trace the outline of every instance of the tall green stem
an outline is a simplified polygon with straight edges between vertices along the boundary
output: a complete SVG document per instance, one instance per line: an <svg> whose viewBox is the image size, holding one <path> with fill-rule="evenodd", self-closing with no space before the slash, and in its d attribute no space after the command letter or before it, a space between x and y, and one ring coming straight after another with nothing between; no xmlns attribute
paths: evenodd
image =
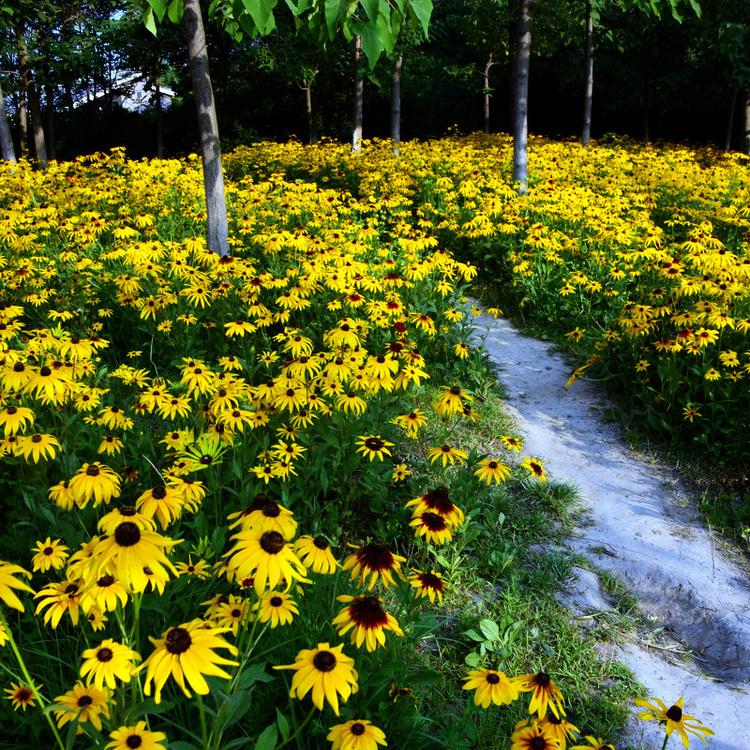
<svg viewBox="0 0 750 750"><path fill-rule="evenodd" d="M32 692L40 707L52 731L60 750L66 750L65 746L52 717L49 713L43 710L46 702L44 698L39 691L28 670L24 660L16 643L11 629L2 611L0 609L0 623L4 628L12 651L14 655L28 687Z"/></svg>
<svg viewBox="0 0 750 750"><path fill-rule="evenodd" d="M661 750L665 750L666 747L670 736L665 734L665 736L663 744Z"/></svg>
<svg viewBox="0 0 750 750"><path fill-rule="evenodd" d="M303 721L297 728L294 733L280 744L276 746L275 750L280 750L284 747L288 745L300 735L312 718L315 712L315 707L313 707L307 715Z"/></svg>
<svg viewBox="0 0 750 750"><path fill-rule="evenodd" d="M198 704L201 728L202 745L203 749L208 747L208 735L205 708L202 697L199 693L196 696Z"/></svg>

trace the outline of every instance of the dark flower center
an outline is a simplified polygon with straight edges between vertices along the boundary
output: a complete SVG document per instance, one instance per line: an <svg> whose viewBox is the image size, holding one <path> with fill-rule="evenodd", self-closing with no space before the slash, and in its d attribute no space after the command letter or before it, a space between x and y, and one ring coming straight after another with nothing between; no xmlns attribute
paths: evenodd
<svg viewBox="0 0 750 750"><path fill-rule="evenodd" d="M21 687L16 691L15 698L17 702L24 703L30 701L33 695L32 691L26 687Z"/></svg>
<svg viewBox="0 0 750 750"><path fill-rule="evenodd" d="M446 524L444 518L438 514L427 511L421 515L422 523L431 531L441 531L446 528Z"/></svg>
<svg viewBox="0 0 750 750"><path fill-rule="evenodd" d="M330 672L335 668L337 663L336 657L331 651L320 651L313 657L313 664L316 669L321 672Z"/></svg>
<svg viewBox="0 0 750 750"><path fill-rule="evenodd" d="M460 396L461 392L461 388L457 386L453 386L450 390L451 395Z"/></svg>
<svg viewBox="0 0 750 750"><path fill-rule="evenodd" d="M47 556L52 555L54 551L53 547L49 546L48 546L43 549L43 554Z"/></svg>
<svg viewBox="0 0 750 750"><path fill-rule="evenodd" d="M535 684L541 687L545 687L549 686L551 682L551 678L548 674L543 672L536 673L534 680Z"/></svg>
<svg viewBox="0 0 750 750"><path fill-rule="evenodd" d="M234 608L231 612L231 616L234 618L238 618L240 617L242 613L241 609L237 608Z"/></svg>
<svg viewBox="0 0 750 750"><path fill-rule="evenodd" d="M89 476L94 477L99 475L100 474L100 470L98 466L94 465L89 465L86 470L86 475Z"/></svg>
<svg viewBox="0 0 750 750"><path fill-rule="evenodd" d="M392 569L394 565L394 559L392 554L384 544L376 542L362 547L356 553L357 560L363 567L372 571L379 571Z"/></svg>
<svg viewBox="0 0 750 750"><path fill-rule="evenodd" d="M494 673L490 673L486 675L486 681L490 684L494 685L499 683L500 681L500 676Z"/></svg>
<svg viewBox="0 0 750 750"><path fill-rule="evenodd" d="M160 486L152 489L151 493L153 498L159 500L164 499L167 494L166 487Z"/></svg>
<svg viewBox="0 0 750 750"><path fill-rule="evenodd" d="M277 596L273 596L269 601L270 605L274 607L278 607L282 605L283 601L282 597Z"/></svg>
<svg viewBox="0 0 750 750"><path fill-rule="evenodd" d="M118 524L115 530L114 537L117 544L122 547L128 547L136 544L140 541L141 535L140 530L136 524L129 521Z"/></svg>
<svg viewBox="0 0 750 750"><path fill-rule="evenodd" d="M279 553L285 547L285 541L282 535L276 531L268 531L263 534L260 539L260 546L266 553L274 555Z"/></svg>
<svg viewBox="0 0 750 750"><path fill-rule="evenodd" d="M562 719L559 718L552 713L548 713L546 718L548 722L555 725L559 725L562 724Z"/></svg>
<svg viewBox="0 0 750 750"><path fill-rule="evenodd" d="M49 377L52 373L51 369L47 366L45 365L40 369L40 373L39 374L44 377Z"/></svg>
<svg viewBox="0 0 750 750"><path fill-rule="evenodd" d="M436 575L432 573L423 573L419 575L419 580L422 586L426 588L430 588L435 590L442 591L443 587L443 581Z"/></svg>
<svg viewBox="0 0 750 750"><path fill-rule="evenodd" d="M668 710L666 713L667 718L675 722L680 722L682 718L682 710L679 706L673 705Z"/></svg>
<svg viewBox="0 0 750 750"><path fill-rule="evenodd" d="M13 371L16 372L21 372L25 371L25 366L24 364L20 362L16 362L13 367Z"/></svg>
<svg viewBox="0 0 750 750"><path fill-rule="evenodd" d="M328 549L329 545L327 540L321 536L317 536L313 539L313 543L315 547L321 550L325 550Z"/></svg>
<svg viewBox="0 0 750 750"><path fill-rule="evenodd" d="M387 614L383 609L379 598L372 596L356 597L349 605L348 609L350 619L357 625L369 629L376 629L387 625L388 621Z"/></svg>
<svg viewBox="0 0 750 750"><path fill-rule="evenodd" d="M277 518L281 513L281 509L278 503L272 500L267 501L262 508L262 512L264 516L271 518Z"/></svg>
<svg viewBox="0 0 750 750"><path fill-rule="evenodd" d="M372 451L377 451L381 450L384 446L383 442L380 438L374 437L370 437L364 443L365 447Z"/></svg>
<svg viewBox="0 0 750 750"><path fill-rule="evenodd" d="M9 406L6 410L6 414L13 415L17 413L17 407L13 406Z"/></svg>
<svg viewBox="0 0 750 750"><path fill-rule="evenodd" d="M77 704L79 708L83 708L92 704L93 700L91 696L87 695L83 695L78 698Z"/></svg>
<svg viewBox="0 0 750 750"><path fill-rule="evenodd" d="M99 662L103 662L105 663L111 661L114 655L112 649L105 647L101 648L97 651L96 657Z"/></svg>
<svg viewBox="0 0 750 750"><path fill-rule="evenodd" d="M134 506L122 506L119 510L120 515L128 517L135 516L137 512Z"/></svg>
<svg viewBox="0 0 750 750"><path fill-rule="evenodd" d="M115 581L114 576L110 575L104 575L97 580L97 586L104 588L111 586Z"/></svg>
<svg viewBox="0 0 750 750"><path fill-rule="evenodd" d="M177 626L169 631L165 639L165 646L168 652L178 655L185 652L190 648L192 641L190 634L186 629Z"/></svg>
<svg viewBox="0 0 750 750"><path fill-rule="evenodd" d="M30 440L34 443L38 443L42 441L42 436L39 434L34 434Z"/></svg>
<svg viewBox="0 0 750 750"><path fill-rule="evenodd" d="M127 747L134 750L142 746L143 740L139 735L129 735L125 743Z"/></svg>
<svg viewBox="0 0 750 750"><path fill-rule="evenodd" d="M529 744L530 750L547 750L547 742L545 738L537 736L532 738Z"/></svg>
<svg viewBox="0 0 750 750"><path fill-rule="evenodd" d="M366 730L366 726L359 722L357 722L351 725L350 730L351 734L356 736L360 736L364 734Z"/></svg>

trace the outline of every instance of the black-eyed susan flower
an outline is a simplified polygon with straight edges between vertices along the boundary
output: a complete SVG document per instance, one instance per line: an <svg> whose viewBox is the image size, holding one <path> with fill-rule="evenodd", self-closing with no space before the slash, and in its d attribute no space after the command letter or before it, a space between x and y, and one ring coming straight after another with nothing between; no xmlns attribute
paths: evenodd
<svg viewBox="0 0 750 750"><path fill-rule="evenodd" d="M378 745L387 746L386 737L383 731L367 720L357 719L331 727L326 739L331 740L331 750L377 750Z"/></svg>
<svg viewBox="0 0 750 750"><path fill-rule="evenodd" d="M500 436L500 440L506 448L513 451L517 453L521 451L523 447L523 442L519 439L515 437L502 435Z"/></svg>
<svg viewBox="0 0 750 750"><path fill-rule="evenodd" d="M380 436L374 435L368 435L364 436L360 436L355 443L358 447L356 452L360 453L371 461L375 459L384 460L386 456L392 456L390 449L394 444L381 438Z"/></svg>
<svg viewBox="0 0 750 750"><path fill-rule="evenodd" d="M22 710L25 712L27 708L35 706L35 692L30 686L23 683L10 682L10 687L4 690L6 699L10 701L15 711Z"/></svg>
<svg viewBox="0 0 750 750"><path fill-rule="evenodd" d="M133 520L127 520L115 526L110 536L104 537L97 541L92 551L89 569L92 575L99 577L109 574L132 592L141 592L145 590L152 574L168 580L169 572L176 575L177 571L165 553L181 541L170 539L150 530L141 528Z"/></svg>
<svg viewBox="0 0 750 750"><path fill-rule="evenodd" d="M124 725L109 734L110 742L105 746L106 750L159 750L163 750L167 739L165 733L148 730L146 721L142 720L132 725Z"/></svg>
<svg viewBox="0 0 750 750"><path fill-rule="evenodd" d="M409 437L415 437L419 431L427 422L427 415L421 410L416 408L409 412L398 416L392 422L402 428Z"/></svg>
<svg viewBox="0 0 750 750"><path fill-rule="evenodd" d="M318 710L322 711L326 700L335 714L339 716L339 695L342 702L346 702L352 694L358 691L358 674L354 667L354 660L343 653L343 645L331 647L328 643L319 643L316 648L300 650L293 664L273 666L278 670L294 670L290 694L291 698L303 699L310 690L313 703Z"/></svg>
<svg viewBox="0 0 750 750"><path fill-rule="evenodd" d="M83 508L93 501L95 507L103 503L106 504L120 495L120 478L112 469L98 462L89 463L85 463L69 481L68 488L78 507Z"/></svg>
<svg viewBox="0 0 750 750"><path fill-rule="evenodd" d="M450 529L455 529L463 523L464 519L464 514L460 507L454 504L449 495L449 491L445 486L440 486L406 503L407 508L412 507L412 517L414 518L426 511L441 515Z"/></svg>
<svg viewBox="0 0 750 750"><path fill-rule="evenodd" d="M394 574L403 578L401 566L407 559L390 551L387 546L380 542L373 542L364 546L348 545L357 551L345 558L343 570L351 570L351 580L360 579L362 585L367 585L368 590L372 590L379 580L385 588L395 585Z"/></svg>
<svg viewBox="0 0 750 750"><path fill-rule="evenodd" d="M452 540L452 531L445 518L440 515L430 511L425 511L415 514L409 525L415 528L415 532L418 537L424 537L426 541L433 544L440 545Z"/></svg>
<svg viewBox="0 0 750 750"><path fill-rule="evenodd" d="M33 410L27 407L10 404L0 411L0 426L3 430L6 438L24 431L34 423L35 415Z"/></svg>
<svg viewBox="0 0 750 750"><path fill-rule="evenodd" d="M517 724L511 738L511 750L559 750L559 745L558 741L548 728L543 727L538 723L525 720Z"/></svg>
<svg viewBox="0 0 750 750"><path fill-rule="evenodd" d="M540 720L546 716L548 709L559 718L566 716L563 706L564 698L562 693L548 673L544 672L539 672L532 674L521 675L513 679L520 692L532 692L529 708L530 715L536 713Z"/></svg>
<svg viewBox="0 0 750 750"><path fill-rule="evenodd" d="M489 669L479 669L471 671L465 679L463 690L475 690L473 698L475 704L487 709L492 702L496 705L506 705L511 703L519 697L519 691L517 685L502 672Z"/></svg>
<svg viewBox="0 0 750 750"><path fill-rule="evenodd" d="M431 464L439 460L444 468L449 464L452 465L456 463L461 464L465 462L468 456L468 453L460 449L454 447L450 444L446 442L439 446L430 447L426 452Z"/></svg>
<svg viewBox="0 0 750 750"><path fill-rule="evenodd" d="M500 459L490 457L484 459L479 462L479 468L474 471L474 475L489 486L494 482L500 484L510 477L511 473L510 467L499 460Z"/></svg>
<svg viewBox="0 0 750 750"><path fill-rule="evenodd" d="M61 446L55 435L36 433L29 436L18 436L18 452L26 461L30 460L37 464L40 460L53 460Z"/></svg>
<svg viewBox="0 0 750 750"><path fill-rule="evenodd" d="M34 598L39 600L34 614L39 614L44 611L44 624L50 624L53 629L57 627L64 614L68 614L73 625L77 625L79 617L81 594L81 585L79 581L64 580L60 582L52 583L45 587L35 594Z"/></svg>
<svg viewBox="0 0 750 750"><path fill-rule="evenodd" d="M338 564L332 553L328 540L324 537L319 535L314 537L305 535L298 538L294 545L294 551L305 566L317 574L332 574L336 572Z"/></svg>
<svg viewBox="0 0 750 750"><path fill-rule="evenodd" d="M241 596L229 595L227 601L218 602L213 610L213 620L215 625L219 627L228 629L232 634L236 636L240 628L250 622L253 618L249 601Z"/></svg>
<svg viewBox="0 0 750 750"><path fill-rule="evenodd" d="M210 566L205 560L199 559L195 561L192 561L192 556L189 556L188 561L175 563L175 568L180 576L191 575L204 580L210 576Z"/></svg>
<svg viewBox="0 0 750 750"><path fill-rule="evenodd" d="M185 502L180 492L171 485L159 485L145 491L137 498L135 506L138 511L149 518L156 518L163 530L179 518L182 514Z"/></svg>
<svg viewBox="0 0 750 750"><path fill-rule="evenodd" d="M532 457L525 457L521 463L521 466L529 472L529 475L543 482L547 482L547 475L544 467L542 463L538 458Z"/></svg>
<svg viewBox="0 0 750 750"><path fill-rule="evenodd" d="M80 677L100 688L105 686L111 689L115 688L118 680L124 683L130 682L134 669L134 663L140 661L140 655L128 647L111 639L106 639L97 647L86 649L83 653L84 661L80 670Z"/></svg>
<svg viewBox="0 0 750 750"><path fill-rule="evenodd" d="M439 416L448 417L462 413L465 403L470 403L473 399L473 397L457 385L443 387L440 394L436 400L434 406L435 411Z"/></svg>
<svg viewBox="0 0 750 750"><path fill-rule="evenodd" d="M333 625L338 628L339 635L343 636L351 630L351 642L359 648L364 644L368 651L373 651L379 646L385 646L385 630L390 631L401 637L403 633L396 619L383 608L382 601L379 597L367 595L355 597L344 595L337 597L337 601L347 604L333 620Z"/></svg>
<svg viewBox="0 0 750 750"><path fill-rule="evenodd" d="M442 575L434 570L427 572L416 570L409 577L410 584L415 590L415 595L420 598L428 598L432 604L436 598L441 605L446 588L446 584Z"/></svg>
<svg viewBox="0 0 750 750"><path fill-rule="evenodd" d="M52 539L48 537L43 541L37 541L32 551L36 553L32 559L32 566L34 571L43 573L51 569L58 570L63 567L68 556L68 547L64 545L60 539Z"/></svg>
<svg viewBox="0 0 750 750"><path fill-rule="evenodd" d="M291 624L295 615L300 614L297 605L293 598L287 593L275 591L268 591L254 607L258 613L258 618L261 623L270 623L270 628L275 628L281 625Z"/></svg>
<svg viewBox="0 0 750 750"><path fill-rule="evenodd" d="M78 721L77 734L81 734L85 731L81 725L89 723L98 731L102 731L102 718L109 719L109 706L111 694L107 688L100 688L93 685L85 685L79 680L71 690L55 698L54 703L61 707L53 709L59 728L71 722Z"/></svg>
<svg viewBox="0 0 750 750"><path fill-rule="evenodd" d="M254 578L254 589L259 596L267 589L276 588L283 579L290 587L295 580L309 582L305 577L307 570L296 555L288 541L277 531L267 531L247 530L231 536L236 544L223 556L227 558L227 573L233 579Z"/></svg>
<svg viewBox="0 0 750 750"><path fill-rule="evenodd" d="M256 496L248 507L242 511L230 514L227 519L234 522L228 528L233 529L239 526L241 530L276 531L287 539L293 538L297 529L297 523L290 510L265 495L261 493Z"/></svg>
<svg viewBox="0 0 750 750"><path fill-rule="evenodd" d="M639 699L634 702L636 706L647 709L639 713L639 718L645 721L657 721L663 726L667 739L676 732L685 748L689 748L690 735L698 738L707 745L707 738L715 734L712 730L703 725L701 721L683 711L684 705L684 699L682 695L674 704L668 707L660 698L654 698L651 702Z"/></svg>
<svg viewBox="0 0 750 750"><path fill-rule="evenodd" d="M542 728L545 729L557 739L560 750L566 750L567 744L574 739L580 733L579 729L564 717L558 717L549 712L546 717L539 723ZM615 750L612 746L603 745L601 750Z"/></svg>
<svg viewBox="0 0 750 750"><path fill-rule="evenodd" d="M155 649L138 670L146 669L144 692L146 696L150 696L153 688L155 703L160 704L162 690L167 680L172 677L186 696L191 697L190 689L200 695L209 694L209 688L204 675L227 679L231 677L221 666L238 666L238 662L227 659L215 653L216 649L225 649L235 656L238 650L222 637L230 629L213 627L201 620L196 620L167 629L159 639L148 637Z"/></svg>

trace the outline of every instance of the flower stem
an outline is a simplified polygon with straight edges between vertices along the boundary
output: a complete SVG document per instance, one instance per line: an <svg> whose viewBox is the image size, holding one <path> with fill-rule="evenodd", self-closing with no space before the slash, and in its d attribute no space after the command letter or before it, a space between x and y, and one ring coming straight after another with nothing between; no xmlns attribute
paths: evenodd
<svg viewBox="0 0 750 750"><path fill-rule="evenodd" d="M288 745L300 735L312 718L315 712L315 707L313 707L307 715L303 721L296 729L294 733L280 744L276 746L275 750L280 750L284 747Z"/></svg>
<svg viewBox="0 0 750 750"><path fill-rule="evenodd" d="M207 749L208 735L205 708L201 694L196 694L199 712L201 727L202 747Z"/></svg>
<svg viewBox="0 0 750 750"><path fill-rule="evenodd" d="M667 744L670 736L665 734L665 736L663 744L661 750L665 750Z"/></svg>
<svg viewBox="0 0 750 750"><path fill-rule="evenodd" d="M15 657L26 683L32 692L50 727L58 745L61 750L66 750L65 746L52 717L49 713L43 710L46 702L30 675L24 660L16 643L11 629L1 609L0 612L0 623L4 628L12 651Z"/></svg>

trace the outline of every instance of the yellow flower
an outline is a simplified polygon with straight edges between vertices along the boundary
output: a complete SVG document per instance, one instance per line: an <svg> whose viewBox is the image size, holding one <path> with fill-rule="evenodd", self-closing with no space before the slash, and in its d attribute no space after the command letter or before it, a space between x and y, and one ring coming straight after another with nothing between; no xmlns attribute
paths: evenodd
<svg viewBox="0 0 750 750"><path fill-rule="evenodd" d="M517 685L502 672L489 669L471 670L466 679L462 689L475 691L473 698L476 705L488 708L491 703L498 705L506 705L511 703L519 697L519 691Z"/></svg>
<svg viewBox="0 0 750 750"><path fill-rule="evenodd" d="M332 574L336 572L338 564L331 551L329 541L321 536L300 536L294 544L294 551L305 566L311 569L314 573L321 574Z"/></svg>
<svg viewBox="0 0 750 750"><path fill-rule="evenodd" d="M467 459L468 453L462 450L455 448L448 443L445 443L439 446L429 448L427 452L430 463L434 463L439 459L444 467L450 463L452 465L457 462L461 464Z"/></svg>
<svg viewBox="0 0 750 750"><path fill-rule="evenodd" d="M85 685L81 682L77 682L73 688L64 694L56 697L53 702L62 707L52 710L56 717L58 727L62 727L66 724L76 720L78 725L76 734L82 734L84 730L81 724L90 723L98 731L102 731L102 718L109 718L109 704L111 695L109 690L91 685Z"/></svg>
<svg viewBox="0 0 750 750"><path fill-rule="evenodd" d="M268 591L254 607L258 612L258 618L261 623L270 623L271 628L289 624L293 621L295 615L300 614L295 601L287 593L272 591Z"/></svg>
<svg viewBox="0 0 750 750"><path fill-rule="evenodd" d="M139 750L164 750L165 746L161 743L166 742L167 738L163 732L156 732L148 730L146 721L142 720L133 725L125 725L110 733L111 741L105 746L106 750L132 750L136 748Z"/></svg>
<svg viewBox="0 0 750 750"><path fill-rule="evenodd" d="M357 719L331 727L326 739L332 741L331 750L377 750L378 745L387 746L386 738L384 732L367 720Z"/></svg>
<svg viewBox="0 0 750 750"><path fill-rule="evenodd" d="M402 637L404 633L400 628L396 619L382 608L382 601L378 597L369 595L353 597L345 595L337 597L337 601L347 604L333 620L332 624L337 627L339 635L343 636L351 630L351 642L359 648L365 643L368 651L372 652L379 646L385 646L385 630L390 631Z"/></svg>
<svg viewBox="0 0 750 750"><path fill-rule="evenodd" d="M446 587L442 574L433 570L428 573L416 570L409 577L410 584L415 590L415 596L423 598L428 597L430 602L434 604L435 598L441 605Z"/></svg>
<svg viewBox="0 0 750 750"><path fill-rule="evenodd" d="M83 653L84 662L80 670L80 676L100 688L105 685L111 689L115 689L118 680L128 684L134 671L134 662L140 661L140 655L128 647L111 639L105 639L98 647L86 649Z"/></svg>
<svg viewBox="0 0 750 750"><path fill-rule="evenodd" d="M58 539L52 540L49 536L43 541L37 541L32 551L37 552L32 559L32 564L34 572L45 572L50 569L58 570L63 567L68 556L68 548Z"/></svg>
<svg viewBox="0 0 750 750"><path fill-rule="evenodd" d="M546 716L548 708L557 718L565 717L565 711L563 707L564 699L561 692L550 675L545 672L537 672L539 673L522 675L514 678L514 682L521 692L531 692L532 694L529 710L530 715L536 712L540 720Z"/></svg>
<svg viewBox="0 0 750 750"><path fill-rule="evenodd" d="M238 666L238 662L229 660L215 654L215 649L225 649L234 655L238 653L237 649L225 640L221 634L229 632L229 628L212 627L204 621L197 619L187 623L167 629L160 639L149 637L155 649L138 671L146 669L146 675L144 685L144 694L149 697L154 689L154 702L160 704L162 690L170 675L186 696L191 697L190 689L200 695L207 695L210 689L203 675L228 679L232 677L220 666Z"/></svg>
<svg viewBox="0 0 750 750"><path fill-rule="evenodd" d="M19 683L11 682L10 687L5 689L6 698L11 702L14 710L22 709L25 713L27 707L33 707L35 704L35 694L33 689L24 683Z"/></svg>
<svg viewBox="0 0 750 750"><path fill-rule="evenodd" d="M351 570L351 581L359 578L362 585L367 585L368 590L372 590L379 580L384 587L395 586L394 574L403 577L401 566L407 559L390 551L387 546L379 542L374 542L363 546L348 545L357 551L344 559L343 570Z"/></svg>
<svg viewBox="0 0 750 750"><path fill-rule="evenodd" d="M106 504L120 495L120 477L110 468L98 462L84 463L69 482L68 488L78 507L85 508L91 500L96 508L102 503Z"/></svg>
<svg viewBox="0 0 750 750"><path fill-rule="evenodd" d="M531 476L543 482L547 480L547 476L543 464L538 458L531 457L527 457L521 462L521 466L527 470Z"/></svg>
<svg viewBox="0 0 750 750"><path fill-rule="evenodd" d="M487 458L479 461L479 467L474 473L479 479L485 482L488 486L495 482L499 484L505 481L511 474L511 469L505 464L494 458Z"/></svg>
<svg viewBox="0 0 750 750"><path fill-rule="evenodd" d="M316 648L300 650L293 664L274 666L276 670L294 670L290 693L291 697L302 700L308 692L312 691L312 702L322 712L325 700L329 703L335 714L339 716L339 695L342 702L346 702L352 694L358 691L358 675L354 667L354 660L343 653L343 645L332 647L327 643L319 643Z"/></svg>
<svg viewBox="0 0 750 750"><path fill-rule="evenodd" d="M371 461L375 459L384 460L385 456L391 456L390 449L394 444L375 435L367 435L365 436L360 436L355 443L358 447L356 452L362 454Z"/></svg>
<svg viewBox="0 0 750 750"><path fill-rule="evenodd" d="M669 707L659 698L654 698L653 702L637 699L634 704L646 710L639 713L639 718L646 721L658 721L664 728L667 739L675 732L678 734L684 747L688 749L690 741L690 735L697 737L707 745L707 737L713 736L714 732L693 716L683 712L685 697L681 696L676 703Z"/></svg>
<svg viewBox="0 0 750 750"><path fill-rule="evenodd" d="M24 576L30 579L32 574L16 564L0 561L0 600L7 606L15 609L21 612L25 611L24 607L14 590L23 591L34 593L32 588L14 576Z"/></svg>

